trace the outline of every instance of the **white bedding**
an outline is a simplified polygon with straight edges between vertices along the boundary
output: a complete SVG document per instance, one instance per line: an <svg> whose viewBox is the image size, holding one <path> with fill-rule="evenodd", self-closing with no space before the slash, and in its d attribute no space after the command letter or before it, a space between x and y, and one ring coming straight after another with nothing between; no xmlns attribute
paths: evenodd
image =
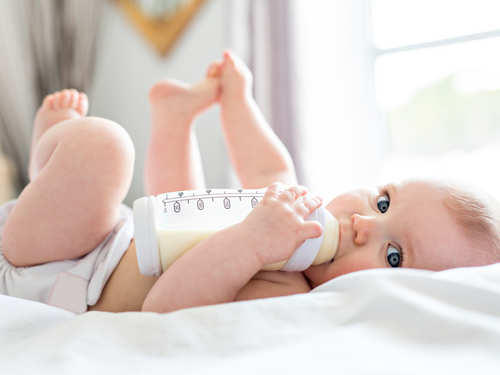
<svg viewBox="0 0 500 375"><path fill-rule="evenodd" d="M308 294L188 309L164 315L148 313L127 313L115 314L94 312L78 315L38 303L0 295L0 374L92 374L96 373L117 374L260 374L283 370L280 374L310 374L314 371L330 374L500 374L500 264L484 267L458 269L435 273L426 271L382 269L358 272L335 279Z"/></svg>

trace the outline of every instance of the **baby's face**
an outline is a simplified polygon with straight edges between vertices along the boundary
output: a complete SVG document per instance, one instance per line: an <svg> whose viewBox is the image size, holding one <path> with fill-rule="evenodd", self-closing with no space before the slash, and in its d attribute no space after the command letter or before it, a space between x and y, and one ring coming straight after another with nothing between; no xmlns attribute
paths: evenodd
<svg viewBox="0 0 500 375"><path fill-rule="evenodd" d="M304 272L314 287L335 277L358 270L387 267L407 267L432 270L441 270L475 263L469 247L470 243L443 203L444 193L431 183L422 181L411 181L398 184L389 184L376 190L360 189L340 195L327 204L326 208L338 219L340 226L339 248L333 262L311 267Z"/></svg>

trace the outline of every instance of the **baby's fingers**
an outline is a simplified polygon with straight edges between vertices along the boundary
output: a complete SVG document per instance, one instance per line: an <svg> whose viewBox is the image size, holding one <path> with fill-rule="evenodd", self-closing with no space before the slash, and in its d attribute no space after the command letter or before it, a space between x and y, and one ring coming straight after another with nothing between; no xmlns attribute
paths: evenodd
<svg viewBox="0 0 500 375"><path fill-rule="evenodd" d="M307 188L304 187L299 185L300 186L292 186L280 192L279 197L282 200L286 202L291 203L295 201L302 196L304 196L308 192Z"/></svg>
<svg viewBox="0 0 500 375"><path fill-rule="evenodd" d="M307 221L303 223L302 229L303 239L315 238L321 236L323 229L320 223L316 221Z"/></svg>
<svg viewBox="0 0 500 375"><path fill-rule="evenodd" d="M274 198L278 198L280 193L280 192L284 190L283 187L284 185L278 182L275 182L268 187L265 193L263 198L264 200Z"/></svg>
<svg viewBox="0 0 500 375"><path fill-rule="evenodd" d="M308 217L314 210L321 206L322 202L321 198L308 194L299 198L294 204L295 211L304 219Z"/></svg>

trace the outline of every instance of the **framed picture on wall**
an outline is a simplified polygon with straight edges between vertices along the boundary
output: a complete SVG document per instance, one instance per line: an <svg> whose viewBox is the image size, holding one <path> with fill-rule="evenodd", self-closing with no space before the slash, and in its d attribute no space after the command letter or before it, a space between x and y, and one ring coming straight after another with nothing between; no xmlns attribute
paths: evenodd
<svg viewBox="0 0 500 375"><path fill-rule="evenodd" d="M206 0L114 0L123 11L132 24L157 51L162 56L166 56L180 36L194 16Z"/></svg>

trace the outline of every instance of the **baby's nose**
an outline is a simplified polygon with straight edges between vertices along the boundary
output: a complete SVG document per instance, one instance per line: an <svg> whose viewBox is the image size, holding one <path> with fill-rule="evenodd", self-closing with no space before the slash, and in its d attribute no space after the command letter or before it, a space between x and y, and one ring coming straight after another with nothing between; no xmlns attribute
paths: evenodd
<svg viewBox="0 0 500 375"><path fill-rule="evenodd" d="M357 214L353 214L351 217L352 226L353 230L353 242L357 245L363 245L367 243L371 236L373 236L376 229L376 224L375 217L371 216L364 216Z"/></svg>

